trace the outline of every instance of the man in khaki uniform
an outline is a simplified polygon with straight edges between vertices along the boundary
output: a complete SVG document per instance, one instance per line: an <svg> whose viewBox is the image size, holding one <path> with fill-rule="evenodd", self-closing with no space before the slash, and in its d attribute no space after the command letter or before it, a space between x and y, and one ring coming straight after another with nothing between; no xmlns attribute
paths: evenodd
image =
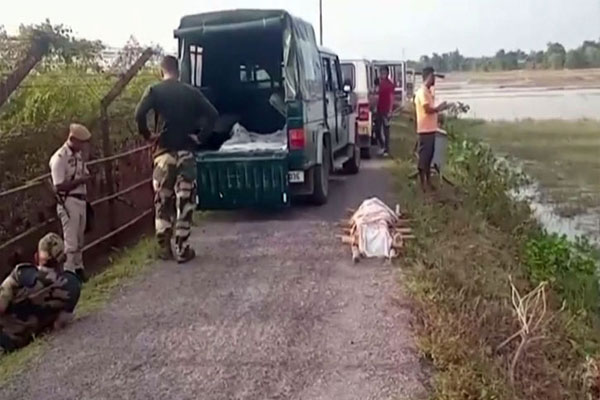
<svg viewBox="0 0 600 400"><path fill-rule="evenodd" d="M91 178L83 160L82 153L88 145L91 138L91 133L85 126L78 124L71 124L67 141L54 154L50 160L51 177L58 200L57 210L58 216L62 224L66 255L65 270L73 271L84 281L86 280L82 254L82 250L84 246L84 237L86 222L86 202L87 191L86 184Z"/></svg>
<svg viewBox="0 0 600 400"><path fill-rule="evenodd" d="M59 329L66 325L72 319L74 310L79 299L81 290L81 281L75 274L69 271L63 272L62 265L64 258L64 245L62 239L56 233L50 233L43 237L38 244L38 251L36 255L36 265L26 263L18 265L0 285L0 353L14 350L27 344L37 335L52 329Z"/></svg>

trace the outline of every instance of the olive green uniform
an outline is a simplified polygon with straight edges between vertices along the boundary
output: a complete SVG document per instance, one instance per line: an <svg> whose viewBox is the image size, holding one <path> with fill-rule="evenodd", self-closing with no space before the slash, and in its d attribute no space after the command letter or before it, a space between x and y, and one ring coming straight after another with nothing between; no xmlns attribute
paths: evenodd
<svg viewBox="0 0 600 400"><path fill-rule="evenodd" d="M155 194L155 227L157 240L163 249L170 246L171 235L175 235L176 254L179 258L187 250L196 198L196 170L194 150L197 143L194 139L201 131L211 133L218 114L214 107L210 104L199 90L189 85L170 78L148 88L136 110L136 119L140 133L148 140L151 136L147 123L147 113L154 111L158 124L157 128L159 133L154 154L153 186ZM173 231L173 221L175 221L175 228Z"/></svg>

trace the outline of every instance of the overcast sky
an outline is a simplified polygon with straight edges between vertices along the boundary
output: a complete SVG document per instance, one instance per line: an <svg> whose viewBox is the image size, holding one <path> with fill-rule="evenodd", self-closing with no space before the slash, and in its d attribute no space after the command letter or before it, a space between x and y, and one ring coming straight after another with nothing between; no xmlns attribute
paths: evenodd
<svg viewBox="0 0 600 400"><path fill-rule="evenodd" d="M341 57L395 58L415 58L435 51L441 53L458 48L463 54L475 56L494 53L499 49L543 49L548 41L559 41L569 48L579 45L585 39L600 39L600 0L334 0L324 0L324 44L338 52ZM100 39L112 46L122 46L132 33L143 43L159 43L168 50L177 48L171 34L183 15L228 8L283 8L313 24L318 35L318 0L171 0L153 3L149 0L20 0L16 1L2 0L11 6L1 6L0 21L11 32L21 23L33 23L49 18L54 23L63 23L73 28L77 35L92 39Z"/></svg>

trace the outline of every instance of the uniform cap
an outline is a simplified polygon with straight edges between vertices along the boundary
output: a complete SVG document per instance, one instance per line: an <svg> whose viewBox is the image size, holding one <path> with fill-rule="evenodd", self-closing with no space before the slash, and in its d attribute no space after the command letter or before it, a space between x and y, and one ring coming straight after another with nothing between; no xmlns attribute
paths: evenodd
<svg viewBox="0 0 600 400"><path fill-rule="evenodd" d="M38 252L43 252L47 254L51 259L57 260L61 259L64 254L64 243L61 237L54 233L49 233L40 240L38 244Z"/></svg>
<svg viewBox="0 0 600 400"><path fill-rule="evenodd" d="M80 141L86 142L90 140L92 136L90 131L83 125L81 124L74 123L70 125L69 134L69 138L74 138Z"/></svg>

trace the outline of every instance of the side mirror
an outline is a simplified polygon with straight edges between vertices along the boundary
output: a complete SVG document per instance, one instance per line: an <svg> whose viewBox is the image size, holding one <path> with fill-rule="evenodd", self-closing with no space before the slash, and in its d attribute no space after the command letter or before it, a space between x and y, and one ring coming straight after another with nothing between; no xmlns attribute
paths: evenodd
<svg viewBox="0 0 600 400"><path fill-rule="evenodd" d="M352 83L350 79L346 79L343 84L343 92L347 94L349 94L354 91L353 90Z"/></svg>

